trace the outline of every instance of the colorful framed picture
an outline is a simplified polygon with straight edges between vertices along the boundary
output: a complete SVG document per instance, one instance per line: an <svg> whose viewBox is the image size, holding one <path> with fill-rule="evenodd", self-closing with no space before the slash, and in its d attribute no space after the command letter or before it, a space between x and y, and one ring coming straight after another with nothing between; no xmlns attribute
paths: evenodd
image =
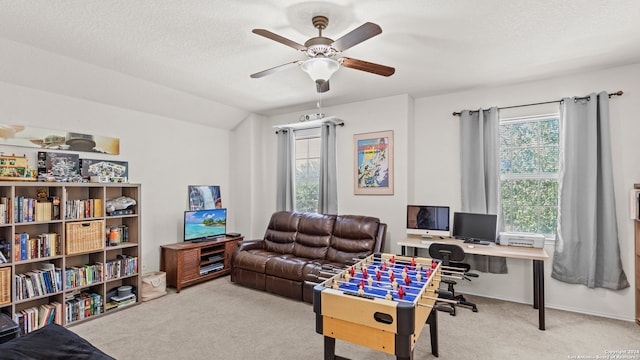
<svg viewBox="0 0 640 360"><path fill-rule="evenodd" d="M197 185L188 185L189 199L189 211L200 210L207 210L211 209L222 208L221 194L219 186Z"/></svg>
<svg viewBox="0 0 640 360"><path fill-rule="evenodd" d="M355 162L354 177L354 194L359 195L393 195L394 188L393 177L393 130L379 132L356 134L354 136L354 158Z"/></svg>

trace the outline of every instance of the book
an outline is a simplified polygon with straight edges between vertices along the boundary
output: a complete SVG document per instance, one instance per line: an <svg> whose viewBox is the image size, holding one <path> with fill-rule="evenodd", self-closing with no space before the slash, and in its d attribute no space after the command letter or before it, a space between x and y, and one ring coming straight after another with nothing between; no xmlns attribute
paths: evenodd
<svg viewBox="0 0 640 360"><path fill-rule="evenodd" d="M29 238L29 234L28 234L24 232L20 234L20 260L27 260L27 249L28 251L27 245L27 241Z"/></svg>

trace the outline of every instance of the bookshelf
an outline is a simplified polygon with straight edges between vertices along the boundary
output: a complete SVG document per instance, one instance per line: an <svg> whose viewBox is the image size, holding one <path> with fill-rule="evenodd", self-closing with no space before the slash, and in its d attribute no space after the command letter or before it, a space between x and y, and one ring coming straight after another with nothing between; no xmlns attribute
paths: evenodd
<svg viewBox="0 0 640 360"><path fill-rule="evenodd" d="M66 326L108 314L140 301L139 290L141 286L141 241L140 210L141 188L140 184L114 183L4 182L0 183L0 249L6 261L0 255L0 312L7 314L19 324L21 333L30 332L51 322ZM107 212L105 208L107 201L124 195L136 200L132 213L113 215ZM137 297L120 303L107 301L119 286L131 286Z"/></svg>
<svg viewBox="0 0 640 360"><path fill-rule="evenodd" d="M231 256L237 248L239 241L242 241L243 237L230 237L228 236L221 239L198 243L190 242L185 242L166 245L161 246L161 257L160 270L166 272L166 277L167 285L175 287L177 294L184 287L210 280L230 273L231 265Z"/></svg>

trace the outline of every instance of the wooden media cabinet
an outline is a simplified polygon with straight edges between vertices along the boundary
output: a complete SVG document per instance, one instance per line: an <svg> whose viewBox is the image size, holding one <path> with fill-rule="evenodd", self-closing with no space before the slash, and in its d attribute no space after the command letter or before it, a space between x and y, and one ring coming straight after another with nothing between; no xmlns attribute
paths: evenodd
<svg viewBox="0 0 640 360"><path fill-rule="evenodd" d="M166 272L166 277L167 285L175 287L178 293L184 287L210 280L230 273L231 267L231 257L233 253L237 248L238 242L243 240L243 237L231 237L227 236L218 240L214 240L203 242L185 242L166 245L161 246L161 253L160 270Z"/></svg>

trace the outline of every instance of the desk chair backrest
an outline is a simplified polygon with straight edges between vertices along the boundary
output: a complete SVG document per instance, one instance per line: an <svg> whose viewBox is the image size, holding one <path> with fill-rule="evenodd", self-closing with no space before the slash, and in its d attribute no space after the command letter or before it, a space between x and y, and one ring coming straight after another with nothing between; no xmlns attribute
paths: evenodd
<svg viewBox="0 0 640 360"><path fill-rule="evenodd" d="M434 243L429 246L429 255L433 258L442 260L444 265L448 265L452 262L456 262L461 261L465 258L465 253L462 247L455 244Z"/></svg>
<svg viewBox="0 0 640 360"><path fill-rule="evenodd" d="M442 260L442 265L449 267L457 268L462 272L461 277L468 280L470 279L466 276L472 276L468 272L470 268L469 264L459 262L465 258L465 253L462 247L455 244L434 243L429 246L429 253L432 258ZM454 287L457 284L455 280L447 278L447 274L451 275L456 272L448 270L450 271L443 271L442 274L443 275L442 282L448 285L447 290L451 294L445 298L456 302L456 304L450 303L444 308L441 307L437 309L443 311L448 311L451 315L455 316L456 312L456 305L460 305L470 307L473 312L477 312L477 306L473 303L467 301L463 295L456 295Z"/></svg>

